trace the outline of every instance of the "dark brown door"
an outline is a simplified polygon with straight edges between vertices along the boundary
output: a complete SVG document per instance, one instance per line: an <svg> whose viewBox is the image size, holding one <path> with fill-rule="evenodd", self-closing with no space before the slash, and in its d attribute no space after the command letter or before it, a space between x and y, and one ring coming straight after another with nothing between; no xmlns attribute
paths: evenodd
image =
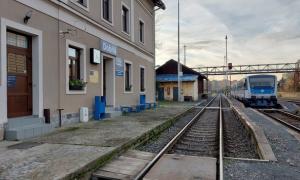
<svg viewBox="0 0 300 180"><path fill-rule="evenodd" d="M8 118L32 115L32 57L31 38L17 33L12 32L8 32L7 35L7 94L7 98Z"/></svg>

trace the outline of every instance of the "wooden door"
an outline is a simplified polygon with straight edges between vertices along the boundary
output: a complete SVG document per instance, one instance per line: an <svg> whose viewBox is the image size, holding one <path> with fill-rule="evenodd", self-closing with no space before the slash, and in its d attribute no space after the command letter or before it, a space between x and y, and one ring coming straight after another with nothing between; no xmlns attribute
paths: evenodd
<svg viewBox="0 0 300 180"><path fill-rule="evenodd" d="M7 55L7 98L8 118L32 115L32 57L31 38L29 37L12 32L8 32Z"/></svg>
<svg viewBox="0 0 300 180"><path fill-rule="evenodd" d="M178 101L178 87L173 87L173 101Z"/></svg>

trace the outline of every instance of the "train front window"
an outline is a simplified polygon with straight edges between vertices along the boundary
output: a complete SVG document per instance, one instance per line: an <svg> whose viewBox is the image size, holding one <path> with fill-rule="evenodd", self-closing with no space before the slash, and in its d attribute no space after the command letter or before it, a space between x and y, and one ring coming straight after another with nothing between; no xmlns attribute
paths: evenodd
<svg viewBox="0 0 300 180"><path fill-rule="evenodd" d="M275 85L275 78L273 77L251 77L249 78L250 80L250 87L253 88L268 87L274 87Z"/></svg>

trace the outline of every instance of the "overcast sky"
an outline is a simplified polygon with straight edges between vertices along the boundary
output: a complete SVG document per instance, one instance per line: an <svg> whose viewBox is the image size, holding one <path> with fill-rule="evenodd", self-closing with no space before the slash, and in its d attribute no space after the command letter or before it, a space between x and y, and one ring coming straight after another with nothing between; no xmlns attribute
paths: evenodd
<svg viewBox="0 0 300 180"><path fill-rule="evenodd" d="M234 64L248 64L294 62L300 58L300 0L202 0L181 0L181 31L182 61L183 59L183 45L187 44L187 65L191 67L202 66L223 65L225 52L225 35L228 34L228 60ZM156 43L157 47L156 52L156 64L161 65L168 60L172 58L177 60L177 0L163 0L168 8L165 12L161 10L157 12Z"/></svg>

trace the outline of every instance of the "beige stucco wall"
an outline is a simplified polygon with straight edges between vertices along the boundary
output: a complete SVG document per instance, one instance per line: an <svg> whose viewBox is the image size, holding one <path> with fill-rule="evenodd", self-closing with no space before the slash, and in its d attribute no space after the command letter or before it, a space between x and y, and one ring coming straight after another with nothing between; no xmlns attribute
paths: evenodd
<svg viewBox="0 0 300 180"><path fill-rule="evenodd" d="M183 82L182 85L182 95L185 96L192 96L194 102L198 100L198 82L196 81L193 82ZM164 88L164 96L165 100L169 100L172 101L173 99L173 89L174 87L178 87L176 83L170 82L172 83L162 83L161 82L160 87ZM166 89L170 88L170 94L167 93L168 90Z"/></svg>
<svg viewBox="0 0 300 180"><path fill-rule="evenodd" d="M102 95L102 72L101 65L94 65L90 63L90 48L100 48L100 38L86 32L68 24L62 21L59 22L58 20L43 13L13 0L0 0L0 17L6 18L15 22L23 24L23 18L29 10L33 10L33 14L27 26L33 27L43 32L43 75L44 79L43 94L44 101L43 108L50 108L52 116L58 114L57 108L64 108L63 114L73 113L78 113L80 107L88 107L91 109L93 105L94 96L98 96ZM115 84L115 97L116 107L123 105L131 105L138 104L140 92L140 77L139 66L145 66L145 82L147 102L155 102L155 88L154 77L155 73L154 68L154 57L151 62L134 53L118 47L117 56L125 60L131 61L133 66L133 93L124 93L124 77L116 77ZM66 39L85 45L86 47L86 76L88 81L86 94L80 95L73 95L66 94ZM98 83L89 83L89 74L90 70L98 71L99 75L99 79ZM95 0L90 0L90 11L93 12L91 16L96 16L97 11L92 8L97 9L98 4L101 1ZM150 41L151 37L148 37L150 46L145 44L149 51L154 52L154 41ZM66 31L69 29L73 30L71 34L59 35L59 31ZM117 19L115 28L119 28L120 23ZM54 6L57 6L48 1L44 1ZM129 0L122 1L129 4L130 0ZM121 8L121 3L120 5L113 8ZM114 0L114 3L120 1ZM145 33L149 35L152 33Z"/></svg>

